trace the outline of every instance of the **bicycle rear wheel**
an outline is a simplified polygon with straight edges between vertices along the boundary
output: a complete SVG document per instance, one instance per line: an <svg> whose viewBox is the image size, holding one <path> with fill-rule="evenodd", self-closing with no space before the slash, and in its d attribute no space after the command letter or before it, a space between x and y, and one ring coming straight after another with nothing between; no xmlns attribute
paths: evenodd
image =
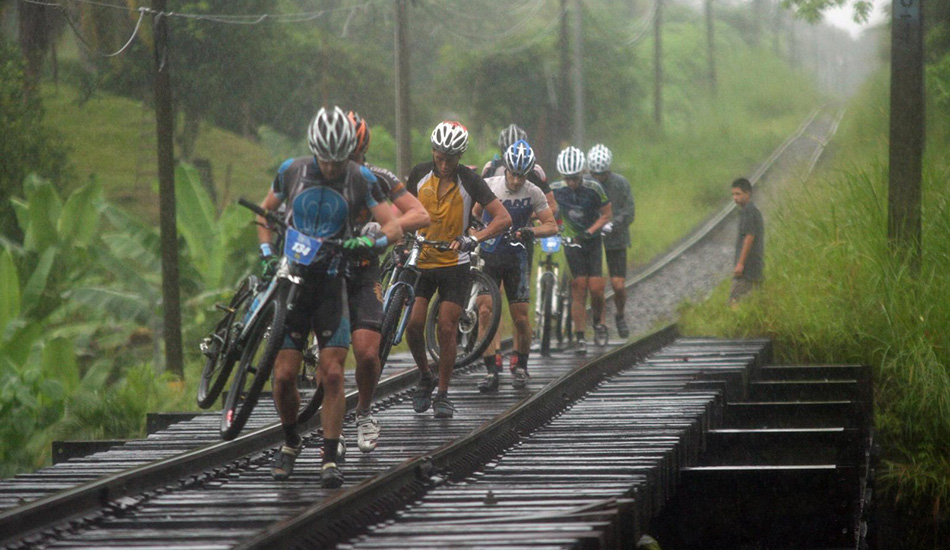
<svg viewBox="0 0 950 550"><path fill-rule="evenodd" d="M246 423L265 385L269 380L276 357L281 348L287 311L285 305L283 289L278 289L270 300L264 305L251 328L241 356L238 369L232 381L222 412L220 426L221 437L225 440L230 440L237 436Z"/></svg>
<svg viewBox="0 0 950 550"><path fill-rule="evenodd" d="M225 311L225 315L209 336L211 349L206 355L206 359L198 386L196 399L198 406L205 409L210 407L219 396L226 383L237 360L237 355L232 349L233 338L241 328L241 321L250 303L250 299L257 287L258 279L254 276L250 276L242 280Z"/></svg>
<svg viewBox="0 0 950 550"><path fill-rule="evenodd" d="M471 271L472 280L467 302L463 306L456 335L457 339L456 366L464 366L479 358L491 343L500 323L501 313L501 297L499 288L494 281L481 271ZM426 327L426 341L429 355L438 362L440 348L437 335L438 314L442 301L438 296L433 299L427 316ZM479 332L477 298L479 294L489 294L492 304L491 317L484 333Z"/></svg>
<svg viewBox="0 0 950 550"><path fill-rule="evenodd" d="M542 356L550 356L551 348L551 339L553 327L553 321L552 319L554 307L554 274L549 272L542 275L541 288L541 307L542 315L540 331L541 335L541 352Z"/></svg>

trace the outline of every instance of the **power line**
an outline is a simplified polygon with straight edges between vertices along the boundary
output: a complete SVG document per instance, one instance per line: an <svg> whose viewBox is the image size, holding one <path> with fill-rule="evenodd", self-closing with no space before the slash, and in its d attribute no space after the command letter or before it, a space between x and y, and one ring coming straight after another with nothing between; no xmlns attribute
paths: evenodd
<svg viewBox="0 0 950 550"><path fill-rule="evenodd" d="M368 0L358 5L324 9L317 11L286 14L249 14L245 15L221 14L186 13L171 11L159 12L148 7L140 7L136 8L93 0L62 0L76 4L84 4L99 7L121 10L131 13L137 11L147 13L154 16L183 18L193 20L227 24L254 25L266 22L285 23L297 23L316 19L333 12L347 10L354 10L389 1L390 0ZM65 11L67 6L59 2L51 2L40 0L18 0L21 2L50 7L55 7Z"/></svg>

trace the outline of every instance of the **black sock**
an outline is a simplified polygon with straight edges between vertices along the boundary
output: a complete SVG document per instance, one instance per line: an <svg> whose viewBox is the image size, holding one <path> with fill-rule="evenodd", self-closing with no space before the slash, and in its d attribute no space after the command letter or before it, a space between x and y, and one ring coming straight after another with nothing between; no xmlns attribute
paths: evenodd
<svg viewBox="0 0 950 550"><path fill-rule="evenodd" d="M576 340L581 341L585 340L585 335L583 331L576 331L575 338Z"/></svg>
<svg viewBox="0 0 950 550"><path fill-rule="evenodd" d="M285 441L288 446L295 447L299 446L302 441L301 436L297 432L297 423L295 422L291 424L283 425L283 429L285 433Z"/></svg>
<svg viewBox="0 0 950 550"><path fill-rule="evenodd" d="M485 364L486 370L488 374L497 374L498 371L494 354L490 356L486 356L483 358Z"/></svg>
<svg viewBox="0 0 950 550"><path fill-rule="evenodd" d="M337 450L338 450L339 439L324 438L323 457L323 463L336 462L338 458Z"/></svg>
<svg viewBox="0 0 950 550"><path fill-rule="evenodd" d="M528 357L529 353L517 353L517 366L526 370L527 368Z"/></svg>

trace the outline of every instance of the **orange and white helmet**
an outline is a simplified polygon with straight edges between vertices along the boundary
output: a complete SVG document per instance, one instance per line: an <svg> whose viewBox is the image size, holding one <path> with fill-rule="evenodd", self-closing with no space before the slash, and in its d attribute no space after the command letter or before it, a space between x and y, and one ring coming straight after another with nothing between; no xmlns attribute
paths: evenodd
<svg viewBox="0 0 950 550"><path fill-rule="evenodd" d="M368 124L364 118L354 111L351 110L346 114L354 126L356 138L356 144L354 152L358 154L364 154L368 148L370 140L370 129Z"/></svg>

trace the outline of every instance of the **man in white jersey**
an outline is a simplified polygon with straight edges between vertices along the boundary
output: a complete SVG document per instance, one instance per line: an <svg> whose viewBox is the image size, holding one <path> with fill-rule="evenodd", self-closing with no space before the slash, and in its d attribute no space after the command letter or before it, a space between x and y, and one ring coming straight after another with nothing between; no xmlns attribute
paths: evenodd
<svg viewBox="0 0 950 550"><path fill-rule="evenodd" d="M557 227L553 213L541 189L526 179L535 165L535 155L527 141L518 140L505 151L503 159L505 166L504 175L486 178L486 182L512 218L511 230L501 236L487 240L481 246L485 273L504 288L514 328L514 352L510 369L513 375L512 384L516 389L525 387L528 377L527 364L532 334L528 315L531 265L529 251L534 237L545 237L557 234ZM495 359L496 349L491 348L485 352L484 359L488 375L478 385L480 392L496 392L499 382L499 366ZM486 297L479 297L480 330L484 331L491 314L491 300ZM539 218L540 226L533 227L532 216ZM482 215L481 208L476 204L475 215ZM492 218L485 212L485 222Z"/></svg>

